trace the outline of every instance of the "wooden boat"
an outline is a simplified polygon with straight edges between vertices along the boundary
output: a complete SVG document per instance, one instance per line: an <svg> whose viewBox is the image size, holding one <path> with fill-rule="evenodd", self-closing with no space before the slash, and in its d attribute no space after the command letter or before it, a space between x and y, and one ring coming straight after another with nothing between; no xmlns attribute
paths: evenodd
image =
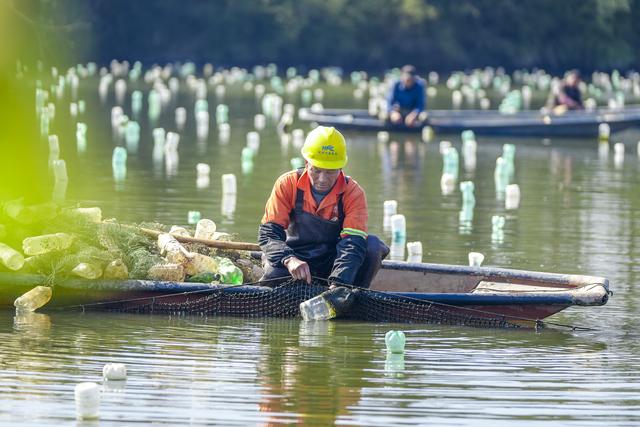
<svg viewBox="0 0 640 427"><path fill-rule="evenodd" d="M358 320L456 324L475 326L535 326L535 321L548 317L570 306L594 306L606 304L609 294L608 280L601 277L545 273L486 267L471 267L434 264L385 261L370 290L360 291L349 317ZM324 291L326 287L294 284L280 288L252 285L233 286L136 280L116 281L91 281L78 279L61 281L54 286L52 300L39 311L58 310L101 310L152 313L194 313L248 317L274 316L281 317L293 317L298 315L298 305L303 301ZM11 309L16 298L43 281L43 277L0 272L0 308Z"/></svg>
<svg viewBox="0 0 640 427"><path fill-rule="evenodd" d="M483 135L560 137L579 137L583 136L594 137L598 136L598 127L600 123L608 123L612 133L640 125L640 107L635 106L622 109L599 108L592 111L569 111L561 115L542 114L538 111L523 111L512 114L504 114L494 110L430 110L426 124L438 134L459 134L465 130L473 130L476 134ZM315 122L322 125L336 126L341 129L349 129L367 131L420 132L422 128L411 128L404 126L396 126L372 116L365 110L333 109L324 109L318 112L303 108L299 110L299 118L304 121Z"/></svg>

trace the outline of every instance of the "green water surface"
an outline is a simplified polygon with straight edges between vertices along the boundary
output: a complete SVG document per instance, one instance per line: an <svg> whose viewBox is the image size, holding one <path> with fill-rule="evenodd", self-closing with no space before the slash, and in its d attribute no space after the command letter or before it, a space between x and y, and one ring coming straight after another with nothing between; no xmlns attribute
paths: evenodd
<svg viewBox="0 0 640 427"><path fill-rule="evenodd" d="M383 227L383 201L398 200L398 211L406 216L408 241L422 241L425 262L466 264L469 251L485 253L485 265L531 270L604 276L610 279L614 295L605 307L573 307L554 317L555 321L597 328L593 332L476 330L471 328L341 322L307 323L296 320L252 320L83 313L52 313L21 317L5 310L0 316L0 423L46 425L75 423L73 388L80 381L101 381L102 366L109 362L127 363L128 381L103 384L101 425L168 424L270 425L275 423L329 425L573 425L637 425L640 421L639 279L640 273L640 164L636 149L640 131L626 131L611 138L626 145L626 158L621 162L599 152L596 139L519 139L478 137L477 169L465 171L461 157L460 180L474 180L477 200L472 227L459 224L460 191L443 197L440 190L442 163L438 143L447 138L460 151L460 135L439 136L425 145L417 135L392 135L390 142L378 143L375 133L346 133L349 150L347 172L365 188L370 210L369 231L390 241ZM255 242L265 202L275 179L288 169L298 149L280 143L272 123L261 133L261 144L252 172L241 171L241 152L260 104L238 88L227 92L231 121L231 140L221 145L214 122L216 98L210 94L211 130L206 141L196 139L192 97L183 93L163 114L158 125L174 130L173 111L177 105L188 107L187 128L181 132L178 167L172 171L152 157L151 126L141 113L142 137L137 152L130 152L126 179L118 184L112 175L111 156L114 146L127 144L112 137L109 114L113 99L102 105L93 86L86 90L88 141L86 153L77 153L72 125L54 130L61 136L61 153L69 170L68 202L102 207L105 216L127 221L157 221L167 224L186 224L188 211L195 210L216 221L219 230L237 233L242 240ZM506 212L494 189L493 170L504 143L516 143L515 182L521 186L521 208ZM221 174L235 173L238 180L237 206L232 217L222 215ZM405 356L386 357L383 334L390 329L402 329L408 337ZM327 90L325 106L365 106L363 101L350 100L350 91ZM491 216L506 215L504 240L492 240ZM210 186L196 186L196 163L211 165ZM307 123L297 125L308 132Z"/></svg>

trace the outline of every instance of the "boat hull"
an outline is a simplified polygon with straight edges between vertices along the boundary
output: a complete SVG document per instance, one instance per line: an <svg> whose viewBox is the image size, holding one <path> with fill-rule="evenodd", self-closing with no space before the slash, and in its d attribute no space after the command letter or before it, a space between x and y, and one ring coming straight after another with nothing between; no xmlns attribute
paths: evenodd
<svg viewBox="0 0 640 427"><path fill-rule="evenodd" d="M385 261L371 288L358 296L351 318L372 321L401 321L419 323L467 324L472 326L531 325L531 320L543 319L573 305L604 305L608 298L608 280L599 277L530 272L518 270ZM232 286L135 280L119 281L93 281L75 279L62 281L54 286L53 298L42 310L97 310L148 313L193 313L247 317L296 317L299 303L324 291L324 286L292 285L288 288L273 288L252 285ZM12 308L14 299L43 281L41 277L0 272L0 308Z"/></svg>
<svg viewBox="0 0 640 427"><path fill-rule="evenodd" d="M503 114L497 111L473 110L461 110L457 111L437 110L430 112L426 123L438 134L458 134L465 130L472 130L479 135L513 136L522 137L530 136L551 137L574 137L597 136L600 123L608 123L612 132L622 131L628 128L640 126L640 108L631 107L623 110L601 109L593 111L574 111L559 115L545 115L532 111L526 111L513 114ZM301 120L315 122L322 125L329 125L345 129L368 131L382 131L419 133L422 129L403 126L395 126L371 116L364 110L346 110L336 109L313 112L307 109L300 109L299 116Z"/></svg>

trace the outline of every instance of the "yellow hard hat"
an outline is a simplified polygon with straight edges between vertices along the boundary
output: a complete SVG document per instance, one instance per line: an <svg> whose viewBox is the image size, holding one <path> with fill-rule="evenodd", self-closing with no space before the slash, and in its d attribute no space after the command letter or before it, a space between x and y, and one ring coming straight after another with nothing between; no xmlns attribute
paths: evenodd
<svg viewBox="0 0 640 427"><path fill-rule="evenodd" d="M306 161L315 167L326 169L342 169L348 162L345 138L340 132L333 127L318 126L307 135L305 142L301 150L302 155Z"/></svg>

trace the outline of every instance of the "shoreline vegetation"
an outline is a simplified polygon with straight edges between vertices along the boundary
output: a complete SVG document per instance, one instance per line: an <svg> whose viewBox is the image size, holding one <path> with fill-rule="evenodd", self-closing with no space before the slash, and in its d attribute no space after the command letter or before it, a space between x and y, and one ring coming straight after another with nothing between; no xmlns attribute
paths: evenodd
<svg viewBox="0 0 640 427"><path fill-rule="evenodd" d="M23 35L34 42L31 54L53 64L60 60L108 62L115 58L148 64L177 61L210 62L222 66L234 65L246 67L272 62L282 67L293 66L315 68L333 65L349 70L357 69L377 72L406 63L413 63L421 71L447 71L498 65L509 71L521 68L542 68L555 74L574 67L584 71L639 68L640 60L640 0L607 1L603 0L528 0L515 2L507 0L373 0L361 2L304 0L237 2L193 2L187 7L175 0L151 2L121 0L52 2L42 0L7 2L5 12L24 28Z"/></svg>

